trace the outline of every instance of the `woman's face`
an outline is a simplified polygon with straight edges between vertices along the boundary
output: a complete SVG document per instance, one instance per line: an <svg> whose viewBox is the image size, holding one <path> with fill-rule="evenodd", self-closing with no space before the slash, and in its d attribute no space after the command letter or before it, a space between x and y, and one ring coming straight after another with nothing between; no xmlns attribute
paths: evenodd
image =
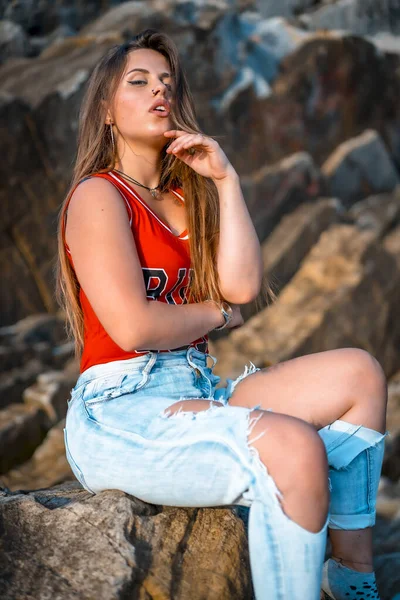
<svg viewBox="0 0 400 600"><path fill-rule="evenodd" d="M112 120L124 138L130 141L149 144L162 148L168 141L162 134L173 127L172 117L169 113L169 107L172 107L174 94L174 83L171 73L170 67L166 58L158 52L150 49L138 49L130 52L127 57L126 67L117 89L111 113ZM155 101L164 101L164 110L150 110Z"/></svg>

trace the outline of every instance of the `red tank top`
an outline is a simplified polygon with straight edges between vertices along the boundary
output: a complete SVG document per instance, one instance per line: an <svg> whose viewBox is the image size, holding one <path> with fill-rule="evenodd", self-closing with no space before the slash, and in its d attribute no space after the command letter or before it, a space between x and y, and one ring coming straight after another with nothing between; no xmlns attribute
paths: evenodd
<svg viewBox="0 0 400 600"><path fill-rule="evenodd" d="M186 294L191 274L188 234L187 229L177 237L165 222L161 220L133 188L118 174L113 171L105 173L96 173L89 177L101 177L108 180L117 188L125 202L129 220L141 264L148 300L157 301L178 305L187 303ZM107 333L94 312L82 287L80 287L79 297L83 313L84 325L84 345L80 363L80 374L93 365L131 358L146 354L152 349L139 349L126 352L115 343ZM206 335L185 346L168 350L153 350L159 352L185 349L191 346L202 352L208 352L208 336ZM65 239L65 224L67 208L75 186L71 191L62 215L62 236L72 269L74 268L72 256ZM184 202L181 188L171 190L180 201Z"/></svg>

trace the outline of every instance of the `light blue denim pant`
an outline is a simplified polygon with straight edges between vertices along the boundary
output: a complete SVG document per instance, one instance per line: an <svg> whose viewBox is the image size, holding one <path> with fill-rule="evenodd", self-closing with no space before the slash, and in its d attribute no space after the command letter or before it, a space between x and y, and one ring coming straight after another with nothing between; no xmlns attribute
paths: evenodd
<svg viewBox="0 0 400 600"><path fill-rule="evenodd" d="M251 432L259 417L250 414L261 405L250 408L229 405L229 399L237 383L258 369L252 364L235 380L228 379L226 387L215 389L221 378L213 374L216 358L190 349L166 353L150 352L140 357L92 366L80 375L69 400L64 434L67 458L76 477L89 492L96 493L106 489L119 489L152 504L191 507L231 506L240 505L249 507L248 537L251 572L256 600L319 600L328 521L335 528L353 529L371 526L375 520L375 500L382 459L384 435L365 428L338 421L320 430L330 460L331 504L333 515L329 515L322 529L316 533L306 530L285 515L279 501L282 495L251 443ZM209 409L199 412L178 411L173 415L166 409L176 401L196 398L209 399ZM213 367L207 366L207 356L214 361ZM215 400L223 403L223 407L213 404Z"/></svg>

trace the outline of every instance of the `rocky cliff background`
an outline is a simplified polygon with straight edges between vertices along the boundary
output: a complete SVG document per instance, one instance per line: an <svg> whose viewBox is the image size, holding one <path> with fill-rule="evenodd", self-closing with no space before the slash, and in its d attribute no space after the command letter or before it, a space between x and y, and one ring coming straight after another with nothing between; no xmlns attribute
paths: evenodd
<svg viewBox="0 0 400 600"><path fill-rule="evenodd" d="M168 598L251 599L246 540L246 515L232 509L171 509L146 505L120 492L110 491L92 499L75 480L66 461L62 431L69 392L77 380L79 366L65 337L64 318L53 298L57 213L70 178L75 149L78 110L91 69L107 48L150 26L169 33L177 43L192 88L201 127L216 137L241 176L242 186L263 250L265 271L279 298L270 306L245 305L245 325L232 333L211 334L211 353L218 357L216 372L224 378L237 376L250 359L261 368L299 355L352 345L370 351L381 363L389 380L388 439L378 502L378 521L374 532L375 564L382 600L398 600L400 596L400 89L400 0L140 0L136 1L88 0L0 0L0 267L2 276L0 318L0 595L3 599L48 598Z"/></svg>

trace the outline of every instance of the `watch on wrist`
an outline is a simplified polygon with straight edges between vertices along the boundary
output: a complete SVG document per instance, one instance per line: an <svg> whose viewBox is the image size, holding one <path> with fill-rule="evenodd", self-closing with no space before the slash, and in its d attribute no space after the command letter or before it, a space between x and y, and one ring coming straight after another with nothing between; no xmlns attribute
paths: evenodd
<svg viewBox="0 0 400 600"><path fill-rule="evenodd" d="M224 324L213 329L217 331L224 329L229 323L232 319L233 315L233 311L231 306L226 301L222 301L220 305L220 309L225 321L224 320Z"/></svg>

